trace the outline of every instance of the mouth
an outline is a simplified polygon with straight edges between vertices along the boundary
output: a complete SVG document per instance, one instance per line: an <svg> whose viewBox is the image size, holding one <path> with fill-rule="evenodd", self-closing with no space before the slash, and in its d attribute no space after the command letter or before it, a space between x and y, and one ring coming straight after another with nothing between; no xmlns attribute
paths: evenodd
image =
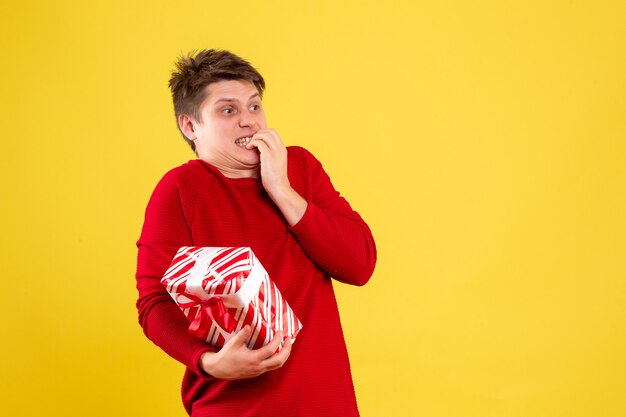
<svg viewBox="0 0 626 417"><path fill-rule="evenodd" d="M251 136L249 137L243 137L238 139L234 142L237 146L244 147L251 141L252 137Z"/></svg>

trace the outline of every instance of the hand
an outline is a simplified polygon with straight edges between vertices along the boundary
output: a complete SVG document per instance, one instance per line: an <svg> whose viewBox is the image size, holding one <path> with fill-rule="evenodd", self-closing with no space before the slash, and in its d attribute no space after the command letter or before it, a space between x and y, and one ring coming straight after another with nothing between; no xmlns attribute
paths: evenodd
<svg viewBox="0 0 626 417"><path fill-rule="evenodd" d="M258 129L258 125L252 125L255 132L251 140L246 146L247 149L257 148L260 155L260 174L264 188L271 194L277 194L290 187L287 172L287 151L278 134L274 129Z"/></svg>
<svg viewBox="0 0 626 417"><path fill-rule="evenodd" d="M270 197L280 210L290 226L295 225L303 216L306 210L308 203L291 187L288 176L287 165L287 151L278 134L274 129L260 129L255 132L251 140L246 146L247 149L257 148L260 154L260 174L263 186ZM258 125L254 124L252 128L257 129Z"/></svg>
<svg viewBox="0 0 626 417"><path fill-rule="evenodd" d="M275 353L283 339L282 332L278 332L269 344L255 350L249 349L245 343L251 332L250 326L245 326L217 352L206 352L201 356L200 365L203 370L216 378L232 380L256 377L266 372L280 368L287 360L291 351L291 338L287 337L280 352Z"/></svg>

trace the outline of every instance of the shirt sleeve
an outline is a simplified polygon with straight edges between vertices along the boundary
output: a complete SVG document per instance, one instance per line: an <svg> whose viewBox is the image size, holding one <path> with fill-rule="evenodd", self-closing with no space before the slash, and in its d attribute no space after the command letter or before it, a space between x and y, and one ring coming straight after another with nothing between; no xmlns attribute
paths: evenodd
<svg viewBox="0 0 626 417"><path fill-rule="evenodd" d="M317 265L339 281L355 285L364 285L372 275L376 263L377 255L375 243L370 229L361 217L335 189L319 161L307 151L301 148L297 148L302 154L302 161L298 161L308 185L299 191L308 204L306 211L300 221L294 225L290 229L306 253Z"/></svg>
<svg viewBox="0 0 626 417"><path fill-rule="evenodd" d="M138 294L137 306L140 324L147 337L169 355L182 363L202 377L211 378L199 368L199 360L203 352L215 350L202 340L188 333L189 322L160 281L169 266L174 255L181 246L192 246L192 238L186 213L193 213L192 209L186 210L192 203L186 201L181 194L180 187L174 175L169 172L159 183L153 193L146 209L145 219L140 238L137 243L138 251L136 279Z"/></svg>

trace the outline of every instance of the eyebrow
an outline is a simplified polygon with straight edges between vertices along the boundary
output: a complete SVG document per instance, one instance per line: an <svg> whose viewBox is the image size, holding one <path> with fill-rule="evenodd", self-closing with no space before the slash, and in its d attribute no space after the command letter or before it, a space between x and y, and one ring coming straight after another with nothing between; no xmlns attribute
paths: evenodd
<svg viewBox="0 0 626 417"><path fill-rule="evenodd" d="M234 102L238 101L237 99L233 98L221 98L217 100L216 99L215 103L222 102ZM255 93L248 98L248 100L250 100L256 97L260 97L260 95L257 91L257 93Z"/></svg>

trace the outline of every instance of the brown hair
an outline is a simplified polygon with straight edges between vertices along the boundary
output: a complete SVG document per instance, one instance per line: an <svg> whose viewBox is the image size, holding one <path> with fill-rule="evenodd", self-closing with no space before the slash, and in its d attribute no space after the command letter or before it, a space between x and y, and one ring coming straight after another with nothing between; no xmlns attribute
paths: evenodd
<svg viewBox="0 0 626 417"><path fill-rule="evenodd" d="M254 84L262 97L265 86L265 81L259 72L247 61L229 51L209 49L196 52L191 52L186 55L181 55L176 62L176 68L172 73L169 82L169 87L172 93L175 114L178 128L178 117L182 114L186 114L198 123L201 119L200 106L207 94L205 86L223 80L246 80ZM195 143L187 138L181 130L184 139L195 152Z"/></svg>

